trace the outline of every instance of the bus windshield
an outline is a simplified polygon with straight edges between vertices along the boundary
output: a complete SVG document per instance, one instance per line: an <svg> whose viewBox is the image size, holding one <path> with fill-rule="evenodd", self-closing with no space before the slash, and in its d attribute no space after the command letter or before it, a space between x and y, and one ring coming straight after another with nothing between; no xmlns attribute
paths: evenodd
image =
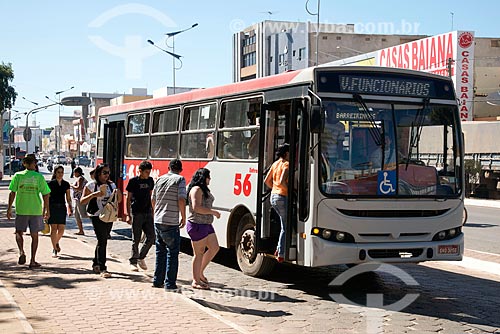
<svg viewBox="0 0 500 334"><path fill-rule="evenodd" d="M458 125L456 106L431 104L425 100L420 104L414 104L398 102L377 102L324 100L326 115L325 129L320 138L320 189L326 196L351 196L378 197L390 196L403 197L455 197L461 194L460 135Z"/></svg>

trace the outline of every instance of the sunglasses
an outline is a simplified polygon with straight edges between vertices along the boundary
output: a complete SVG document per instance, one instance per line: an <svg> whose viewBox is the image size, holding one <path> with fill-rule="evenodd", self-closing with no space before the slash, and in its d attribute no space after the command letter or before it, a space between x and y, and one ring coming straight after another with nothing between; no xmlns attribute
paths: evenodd
<svg viewBox="0 0 500 334"><path fill-rule="evenodd" d="M109 175L110 173L110 171L102 171L102 174L105 175Z"/></svg>

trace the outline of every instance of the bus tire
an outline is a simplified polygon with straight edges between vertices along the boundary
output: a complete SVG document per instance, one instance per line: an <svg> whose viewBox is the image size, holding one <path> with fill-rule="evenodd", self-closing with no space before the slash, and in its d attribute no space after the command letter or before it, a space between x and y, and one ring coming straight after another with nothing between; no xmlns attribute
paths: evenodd
<svg viewBox="0 0 500 334"><path fill-rule="evenodd" d="M239 267L244 274L255 277L262 277L268 275L273 269L276 263L274 259L268 257L261 253L255 253L255 224L251 214L247 213L241 218L236 235L236 245L235 249L237 262Z"/></svg>

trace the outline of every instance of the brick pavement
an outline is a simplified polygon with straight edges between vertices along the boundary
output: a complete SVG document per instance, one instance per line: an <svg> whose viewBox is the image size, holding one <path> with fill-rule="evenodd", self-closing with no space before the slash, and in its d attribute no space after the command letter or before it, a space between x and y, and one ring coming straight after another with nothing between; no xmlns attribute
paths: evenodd
<svg viewBox="0 0 500 334"><path fill-rule="evenodd" d="M156 333L168 331L170 333L238 333L244 331L215 314L205 310L185 295L191 289L186 281L179 281L183 287L180 293L169 292L151 287L151 278L141 273L130 273L127 264L121 262L117 259L108 259L108 268L113 274L113 278L105 279L93 273L90 267L94 247L67 233L61 241L62 253L58 259L51 258L51 245L49 236L41 236L36 260L43 265L41 269L30 270L27 265L17 265L18 252L14 234L14 222L6 220L5 196L1 196L0 206L0 292L0 333L98 333ZM30 237L25 235L25 253L29 254L31 243Z"/></svg>

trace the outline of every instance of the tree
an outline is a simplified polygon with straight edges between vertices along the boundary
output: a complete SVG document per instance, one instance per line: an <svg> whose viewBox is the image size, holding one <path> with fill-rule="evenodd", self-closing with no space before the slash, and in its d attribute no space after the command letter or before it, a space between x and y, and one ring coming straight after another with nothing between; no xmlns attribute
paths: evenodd
<svg viewBox="0 0 500 334"><path fill-rule="evenodd" d="M2 62L0 66L0 111L2 114L8 109L12 108L12 106L15 102L17 95L14 88L10 84L14 78L14 74L11 63L6 64Z"/></svg>
<svg viewBox="0 0 500 334"><path fill-rule="evenodd" d="M0 66L0 128L2 128L2 133L0 136L0 171L1 173L0 180L3 175L3 157L4 151L3 132L4 124L3 117L6 110L11 109L16 100L17 94L14 88L10 85L13 79L14 79L14 75L11 63L6 64L2 62Z"/></svg>

